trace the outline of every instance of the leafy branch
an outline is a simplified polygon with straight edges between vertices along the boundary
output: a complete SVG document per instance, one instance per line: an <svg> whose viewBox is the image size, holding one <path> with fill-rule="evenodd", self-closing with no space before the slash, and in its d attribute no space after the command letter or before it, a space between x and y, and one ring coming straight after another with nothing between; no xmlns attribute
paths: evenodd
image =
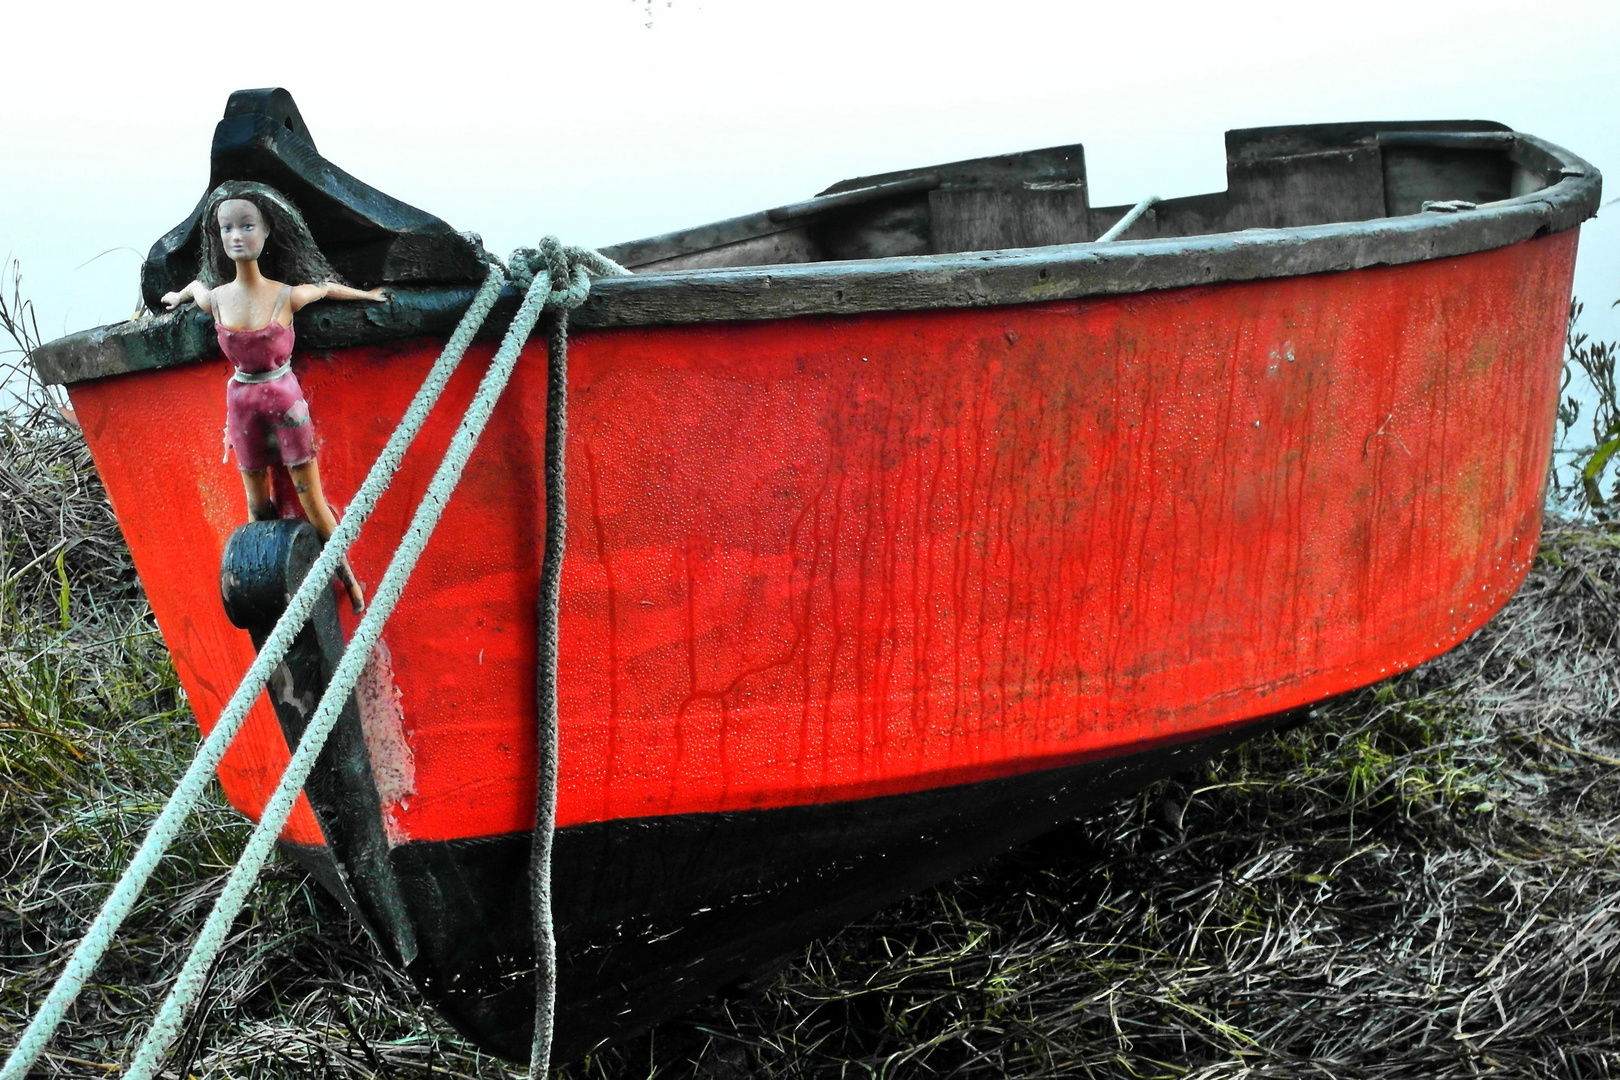
<svg viewBox="0 0 1620 1080"><path fill-rule="evenodd" d="M1620 347L1615 342L1596 341L1577 327L1585 305L1578 301L1572 304L1566 334L1566 358L1557 413L1557 454L1568 458L1552 467L1549 485L1555 497L1578 514L1589 515L1604 523L1620 519L1620 470L1614 467L1620 458L1620 387L1616 381L1616 362L1620 357ZM1589 390L1593 407L1590 419L1591 445L1571 449L1565 447L1581 418L1582 399L1569 391L1578 374Z"/></svg>

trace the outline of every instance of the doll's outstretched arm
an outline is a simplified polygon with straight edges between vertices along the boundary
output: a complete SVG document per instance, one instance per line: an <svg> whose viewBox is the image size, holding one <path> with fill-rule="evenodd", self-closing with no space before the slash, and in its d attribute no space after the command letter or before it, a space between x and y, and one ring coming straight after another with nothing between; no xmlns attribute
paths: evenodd
<svg viewBox="0 0 1620 1080"><path fill-rule="evenodd" d="M178 292L168 292L161 298L162 305L171 310L187 300L194 302L205 313L212 315L211 289L200 281L194 280Z"/></svg>
<svg viewBox="0 0 1620 1080"><path fill-rule="evenodd" d="M360 290L334 282L295 286L288 301L294 312L311 303L324 299L386 301L386 291L380 287L369 290Z"/></svg>

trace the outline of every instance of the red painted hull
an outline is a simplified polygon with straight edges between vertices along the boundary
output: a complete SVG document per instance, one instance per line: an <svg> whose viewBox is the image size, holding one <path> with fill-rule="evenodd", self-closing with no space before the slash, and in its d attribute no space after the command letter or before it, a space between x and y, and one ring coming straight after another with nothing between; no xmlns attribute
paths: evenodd
<svg viewBox="0 0 1620 1080"><path fill-rule="evenodd" d="M854 799L1019 774L1217 731L1369 683L1443 652L1484 622L1519 586L1538 538L1577 233L1573 230L1492 251L1400 266L1019 306L577 332L571 342L570 533L562 612L560 825ZM542 508L543 355L532 345L387 631L399 723L383 795L394 840L442 840L520 832L533 826L535 618ZM225 361L80 382L70 392L194 710L207 729L253 655L247 636L225 621L214 574L225 540L245 516L234 468L218 461ZM322 477L339 510L384 442L439 346L424 341L296 357L318 427ZM354 551L359 576L375 583L490 351L476 348ZM256 816L288 752L264 700L219 770L230 801ZM284 837L319 844L315 817L301 804Z"/></svg>

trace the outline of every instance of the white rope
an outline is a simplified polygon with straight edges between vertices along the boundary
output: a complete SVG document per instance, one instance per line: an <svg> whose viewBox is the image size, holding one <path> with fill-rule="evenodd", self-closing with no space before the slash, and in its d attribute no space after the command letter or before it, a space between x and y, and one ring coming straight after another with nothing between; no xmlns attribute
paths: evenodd
<svg viewBox="0 0 1620 1080"><path fill-rule="evenodd" d="M537 625L537 726L536 823L531 837L530 893L535 965L535 999L528 1080L545 1080L549 1073L555 1021L557 956L551 885L551 866L557 802L559 710L558 678L559 622L562 565L566 551L567 311L583 301L588 283L580 264L597 274L627 275L628 271L592 251L563 247L549 237L538 250L524 249L514 253L512 273L519 278L533 267L548 266L554 276L572 275L575 283L546 327L547 393L545 445L545 534Z"/></svg>
<svg viewBox="0 0 1620 1080"><path fill-rule="evenodd" d="M111 944L116 931L132 909L144 885L177 835L276 666L281 662L371 511L399 468L404 455L497 298L506 277L493 263L484 283L345 512L344 516L224 709L130 863L0 1071L0 1080L22 1080L47 1046L49 1040Z"/></svg>
<svg viewBox="0 0 1620 1080"><path fill-rule="evenodd" d="M556 312L547 325L547 398L545 448L546 498L545 534L537 622L537 753L536 822L531 838L530 893L535 959L535 999L529 1073L530 1080L544 1080L548 1076L554 1031L556 995L556 946L551 887L551 867L557 803L559 720L558 659L560 648L560 600L562 567L566 549L567 311Z"/></svg>
<svg viewBox="0 0 1620 1080"><path fill-rule="evenodd" d="M1150 195L1141 200L1114 225L1100 236L1095 242L1108 242L1112 241L1125 232L1153 206L1160 201L1159 197Z"/></svg>
<svg viewBox="0 0 1620 1080"><path fill-rule="evenodd" d="M625 272L597 254L566 249L570 265L560 275L569 287L553 291L554 268L564 248L549 239L538 254L542 257L524 299L383 576L372 603L342 655L314 714L200 933L154 1023L136 1051L125 1080L153 1080L190 1007L203 988L209 970L284 825L321 750L450 499L540 314L548 306L567 308L582 303L591 287L587 267L603 272Z"/></svg>

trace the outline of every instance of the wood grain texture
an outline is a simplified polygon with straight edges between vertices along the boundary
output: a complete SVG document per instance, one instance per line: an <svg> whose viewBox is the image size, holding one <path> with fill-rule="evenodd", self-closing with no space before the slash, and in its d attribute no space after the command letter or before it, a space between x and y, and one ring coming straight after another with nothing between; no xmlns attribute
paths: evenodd
<svg viewBox="0 0 1620 1080"><path fill-rule="evenodd" d="M963 252L1036 247L1078 243L1095 238L1090 232L1090 216L1083 184L1047 187L1017 186L944 189L932 191L928 198L933 246L935 253Z"/></svg>

